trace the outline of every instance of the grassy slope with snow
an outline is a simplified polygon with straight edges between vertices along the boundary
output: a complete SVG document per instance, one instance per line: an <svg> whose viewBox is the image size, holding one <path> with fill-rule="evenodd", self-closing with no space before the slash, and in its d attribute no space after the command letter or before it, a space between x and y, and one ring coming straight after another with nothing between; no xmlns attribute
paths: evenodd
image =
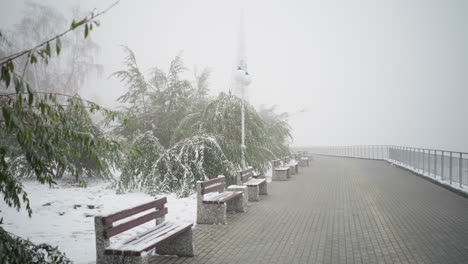
<svg viewBox="0 0 468 264"><path fill-rule="evenodd" d="M107 188L109 183L99 181L89 183L88 188L82 188L61 180L56 187L50 188L35 181L27 181L23 183L31 201L31 206L34 213L30 219L24 209L18 212L14 209L10 208L4 203L0 203L0 214L3 219L2 227L9 232L30 240L35 243L47 243L55 246L59 246L59 250L65 252L68 257L76 263L95 263L95 247L94 216L110 214L125 209L153 200L154 198L147 194L140 192L129 193L117 195L114 190ZM195 223L196 213L196 195L187 198L177 199L174 194L160 196L167 196L168 200L167 206L169 210L166 220L174 222ZM123 238L130 236L131 232L122 235Z"/></svg>

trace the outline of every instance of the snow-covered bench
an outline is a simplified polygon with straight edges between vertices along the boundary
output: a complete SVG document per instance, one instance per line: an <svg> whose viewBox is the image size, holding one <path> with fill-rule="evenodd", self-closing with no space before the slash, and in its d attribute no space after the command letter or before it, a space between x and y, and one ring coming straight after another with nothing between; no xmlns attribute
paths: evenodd
<svg viewBox="0 0 468 264"><path fill-rule="evenodd" d="M284 158L283 159L283 164L291 166L290 167L291 171L291 175L294 175L299 173L299 166L298 162L294 159L290 159L290 157L288 156Z"/></svg>
<svg viewBox="0 0 468 264"><path fill-rule="evenodd" d="M238 177L238 184L241 185L247 186L248 190L248 201L259 201L259 195L267 195L267 182L265 178L255 178L256 176L254 169L251 167L246 170L243 170L239 172Z"/></svg>
<svg viewBox="0 0 468 264"><path fill-rule="evenodd" d="M289 166L285 166L283 165L281 160L273 160L272 162L271 160L272 168L272 180L275 181L286 181L287 179L291 177L290 167Z"/></svg>
<svg viewBox="0 0 468 264"><path fill-rule="evenodd" d="M217 178L205 181L197 181L197 224L226 224L226 211L246 212L246 204L247 198L245 194L247 192L247 188L243 186L229 186L229 190L225 190L225 176L218 176Z"/></svg>
<svg viewBox="0 0 468 264"><path fill-rule="evenodd" d="M148 263L149 253L155 248L157 254L166 255L173 255L189 257L194 255L192 240L192 224L180 224L168 222L163 222L168 211L164 205L168 202L165 197L147 203L106 216L95 216L95 223L97 264L128 263ZM155 221L155 227L147 229L124 241L111 243L110 238L128 230L139 226L150 221ZM119 224L115 225L116 221Z"/></svg>
<svg viewBox="0 0 468 264"><path fill-rule="evenodd" d="M307 157L301 157L299 160L299 164L302 168L303 167L309 166L309 158Z"/></svg>

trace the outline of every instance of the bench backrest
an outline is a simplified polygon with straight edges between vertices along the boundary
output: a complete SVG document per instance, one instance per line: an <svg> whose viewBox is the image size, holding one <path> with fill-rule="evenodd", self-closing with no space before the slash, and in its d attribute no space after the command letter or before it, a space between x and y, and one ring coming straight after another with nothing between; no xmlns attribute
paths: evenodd
<svg viewBox="0 0 468 264"><path fill-rule="evenodd" d="M200 183L201 188L200 193L202 195L212 192L221 192L224 190L225 186L225 177L223 176L217 176L219 177L213 179L201 182Z"/></svg>
<svg viewBox="0 0 468 264"><path fill-rule="evenodd" d="M241 182L244 183L248 181L256 174L254 174L254 170L251 166L249 169L243 170L239 172Z"/></svg>
<svg viewBox="0 0 468 264"><path fill-rule="evenodd" d="M282 160L273 160L272 163L273 168L275 168L280 167L282 162L280 161Z"/></svg>
<svg viewBox="0 0 468 264"><path fill-rule="evenodd" d="M102 218L102 222L104 226L104 238L108 239L111 237L138 226L152 220L165 216L168 212L168 209L164 206L167 202L166 196L159 199L128 209L120 211L116 213L103 217ZM113 223L120 220L130 217L148 210L152 210L146 214L122 223L118 225L114 226Z"/></svg>

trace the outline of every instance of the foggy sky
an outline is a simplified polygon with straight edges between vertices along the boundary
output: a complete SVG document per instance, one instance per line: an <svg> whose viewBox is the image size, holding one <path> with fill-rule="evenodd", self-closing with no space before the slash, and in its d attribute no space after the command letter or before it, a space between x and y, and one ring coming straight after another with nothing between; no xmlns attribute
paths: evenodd
<svg viewBox="0 0 468 264"><path fill-rule="evenodd" d="M468 151L467 129L468 125L468 34L468 1L398 0L329 1L295 0L284 1L252 0L244 3L248 65L254 81L249 88L250 102L256 106L277 104L279 110L290 112L294 139L293 146L331 145L386 144ZM126 88L115 78L106 79L112 72L122 69L124 56L120 45L128 45L135 53L141 67L146 70L154 66L167 69L171 59L181 52L188 68L212 68L211 94L229 90L237 49L237 37L241 3L237 1L209 0L123 0L120 4L100 19L102 26L90 34L102 47L99 60L104 66L105 78L89 82L81 95L110 107ZM25 1L0 0L0 28L8 28L20 20ZM70 17L71 7L79 5L83 10L102 9L114 1L41 0L36 2L52 5Z"/></svg>

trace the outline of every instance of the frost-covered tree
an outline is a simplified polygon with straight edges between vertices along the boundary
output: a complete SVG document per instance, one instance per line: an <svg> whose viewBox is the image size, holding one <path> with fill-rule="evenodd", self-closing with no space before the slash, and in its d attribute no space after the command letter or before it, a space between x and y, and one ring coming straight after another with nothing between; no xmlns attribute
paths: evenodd
<svg viewBox="0 0 468 264"><path fill-rule="evenodd" d="M28 72L34 72L33 67L45 67L62 53L62 38L77 31L81 32L86 40L92 28L99 25L97 18L117 3L100 13L92 13L77 21L73 21L58 34L50 36L45 40L26 49L11 53L3 51L0 61L0 106L2 113L0 117L0 191L6 204L20 209L23 202L30 216L32 212L27 195L19 179L24 176L33 175L39 182L51 185L55 184L54 178L64 173L71 174L78 181L83 183L83 174L94 175L97 171L100 176L106 175L113 162L112 153L118 150L119 144L103 135L91 121L90 114L99 112L111 119L116 119L116 113L107 110L92 102L84 100L73 94L60 93L55 90L51 92L46 89L38 90L35 80L29 78ZM0 42L10 44L14 42L1 33Z"/></svg>
<svg viewBox="0 0 468 264"><path fill-rule="evenodd" d="M208 97L208 86L209 70L204 70L199 74L195 73L195 81L191 82L181 77L186 70L179 55L172 61L167 74L155 66L147 78L137 65L135 54L126 47L127 56L125 61L126 69L115 73L127 85L128 90L119 100L126 104L122 113L132 122L118 125L113 132L126 140L126 154L122 163L122 174L118 183L119 191L141 187L151 193L164 192L175 192L180 196L187 196L195 190L195 182L215 177L221 174L227 176L228 182L234 183L236 172L241 166L241 112L242 100L235 96L222 93L215 99ZM270 167L270 160L289 154L287 141L291 136L286 114L275 115L274 108L262 109L259 114L251 105L245 102L246 140L246 163L263 173Z"/></svg>
<svg viewBox="0 0 468 264"><path fill-rule="evenodd" d="M99 52L99 45L89 37L83 40L83 31L78 29L59 38L59 43L57 46L60 51L61 56L53 60L48 60L46 64L35 64L27 67L22 75L34 87L36 91L45 92L65 93L72 95L76 95L82 87L90 74L100 75L102 71L102 65L96 63L94 58ZM4 30L3 35L4 41L0 42L0 54L10 54L33 47L36 43L40 43L45 41L52 36L60 34L60 30L68 26L69 22L64 15L52 7L37 3L26 3L26 8L23 18L9 30ZM73 9L74 17L84 17L85 15L77 9ZM26 57L18 59L18 64L25 64ZM67 48L62 50L61 45Z"/></svg>
<svg viewBox="0 0 468 264"><path fill-rule="evenodd" d="M158 187L160 191L167 192L176 192L178 196L184 197L189 195L195 191L196 181L202 180L203 181L222 175L226 176L228 183L235 183L236 170L234 165L225 155L222 149L214 136L205 134L193 136L179 142L161 156L157 164L160 174L160 181Z"/></svg>
<svg viewBox="0 0 468 264"><path fill-rule="evenodd" d="M290 154L289 142L292 138L291 133L291 129L289 125L288 120L289 114L285 112L278 114L276 112L276 107L274 106L269 107L261 106L258 112L261 117L266 123L266 128L271 141L278 144L271 144L270 150L274 153L276 157L281 157Z"/></svg>
<svg viewBox="0 0 468 264"><path fill-rule="evenodd" d="M205 180L216 177L221 174L226 176L230 182L235 182L235 167L227 158L213 136L207 135L199 135L188 138L179 142L171 148L165 151L157 139L150 130L135 138L130 147L123 164L121 177L117 182L118 191L122 192L131 189L143 189L149 193L154 194L170 192L174 192L180 197L186 197L195 191L195 183L199 180Z"/></svg>
<svg viewBox="0 0 468 264"><path fill-rule="evenodd" d="M226 156L229 160L235 164L237 168L241 168L241 150L240 146L241 138L241 114L242 99L236 96L229 94L221 93L218 97L209 104L202 113L195 113L186 117L180 124L175 133L176 138L181 139L192 134L203 133L208 133L214 135ZM291 137L289 133L290 129L285 119L285 115L275 115L273 109L269 109L263 110L261 116L249 103L245 102L245 138L247 148L245 152L246 163L251 166L262 172L268 169L270 165L269 161L275 158L289 154L289 149L286 143L287 138Z"/></svg>
<svg viewBox="0 0 468 264"><path fill-rule="evenodd" d="M154 135L159 139L160 144L166 148L171 147L173 132L183 118L195 109L200 109L206 104L208 71L204 70L200 75L196 75L196 80L192 82L182 77L187 70L183 63L181 56L176 56L171 63L167 73L156 67L152 68L148 78L143 74L138 65L135 54L127 47L123 47L127 55L124 63L126 68L113 74L126 84L128 89L126 93L118 98L119 102L124 103L123 112L129 120L134 120L130 125L126 124L119 124L113 132L129 141L133 141L133 136L148 131L152 131Z"/></svg>

